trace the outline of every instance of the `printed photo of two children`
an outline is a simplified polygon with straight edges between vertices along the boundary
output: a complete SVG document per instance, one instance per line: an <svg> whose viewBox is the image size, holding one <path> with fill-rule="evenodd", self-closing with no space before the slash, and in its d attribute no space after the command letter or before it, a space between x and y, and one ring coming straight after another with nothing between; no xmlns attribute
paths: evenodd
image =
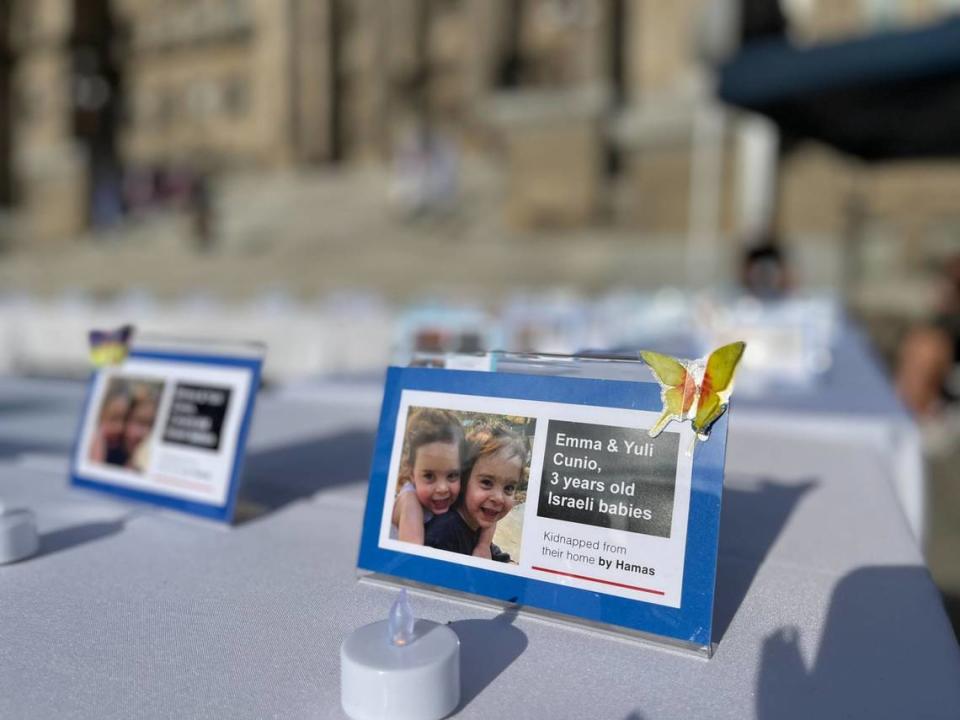
<svg viewBox="0 0 960 720"><path fill-rule="evenodd" d="M157 414L164 385L162 380L116 376L111 378L103 394L88 452L90 462L116 466L140 474L148 467L151 447L150 438Z"/></svg>
<svg viewBox="0 0 960 720"><path fill-rule="evenodd" d="M530 463L530 454L536 423L535 418L411 406L408 412L401 457L392 506L390 537L402 541L496 561L518 563L520 542Z"/></svg>

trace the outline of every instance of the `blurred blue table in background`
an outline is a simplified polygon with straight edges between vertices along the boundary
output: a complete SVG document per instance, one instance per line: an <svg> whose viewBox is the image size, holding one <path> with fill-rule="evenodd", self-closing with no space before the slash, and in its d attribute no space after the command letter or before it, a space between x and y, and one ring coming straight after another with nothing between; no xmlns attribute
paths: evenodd
<svg viewBox="0 0 960 720"><path fill-rule="evenodd" d="M784 373L745 366L740 369L731 408L731 425L801 438L820 438L842 442L879 457L890 470L889 477L914 536L922 548L927 529L926 482L920 434L912 418L897 397L890 382L863 333L847 318L840 318L830 341L825 369L800 381ZM611 351L592 351L588 354L636 358L640 348L647 347L680 357L694 358L705 355L714 344L683 331Z"/></svg>
<svg viewBox="0 0 960 720"><path fill-rule="evenodd" d="M734 422L753 427L777 427L785 433L837 439L859 447L881 459L889 469L889 475L904 513L915 537L922 547L927 531L927 496L921 437L913 419L897 397L889 380L863 334L850 323L846 323L833 346L831 366L816 382L804 387L768 382L754 392L738 392L735 399Z"/></svg>

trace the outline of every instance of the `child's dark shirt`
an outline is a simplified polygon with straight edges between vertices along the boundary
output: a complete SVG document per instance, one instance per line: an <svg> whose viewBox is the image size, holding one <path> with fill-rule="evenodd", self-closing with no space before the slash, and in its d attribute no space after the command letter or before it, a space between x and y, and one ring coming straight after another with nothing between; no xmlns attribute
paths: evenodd
<svg viewBox="0 0 960 720"><path fill-rule="evenodd" d="M467 555L472 555L479 539L480 531L475 531L470 528L456 509L452 509L447 512L436 516L425 526L425 545L439 549ZM491 545L492 559L501 562L510 562L509 554L503 552L495 545Z"/></svg>

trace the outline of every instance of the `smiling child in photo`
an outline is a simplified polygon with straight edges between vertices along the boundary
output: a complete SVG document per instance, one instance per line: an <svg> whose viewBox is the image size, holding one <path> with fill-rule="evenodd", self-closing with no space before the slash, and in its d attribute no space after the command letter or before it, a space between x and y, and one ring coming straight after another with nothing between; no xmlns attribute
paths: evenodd
<svg viewBox="0 0 960 720"><path fill-rule="evenodd" d="M125 378L113 378L104 395L88 458L93 462L116 466L137 472L143 472L149 464L150 444L149 440L156 418L162 384Z"/></svg>
<svg viewBox="0 0 960 720"><path fill-rule="evenodd" d="M126 468L139 472L144 472L149 464L150 444L149 439L156 417L159 401L156 390L145 384L134 388L131 394L131 404L126 419L123 435L123 445L127 458L125 464Z"/></svg>
<svg viewBox="0 0 960 720"><path fill-rule="evenodd" d="M500 551L492 542L497 523L513 509L521 483L527 454L526 442L521 436L504 426L483 424L471 430L467 437L467 449L463 475L466 479L466 485L452 512L436 517L427 525L425 544L435 548L505 562L511 561L509 555Z"/></svg>
<svg viewBox="0 0 960 720"><path fill-rule="evenodd" d="M424 525L436 517L447 513L459 497L461 488L461 466L463 455L464 435L461 423L454 413L446 410L423 408L412 412L407 424L397 492L392 515L391 538L422 545L424 541Z"/></svg>
<svg viewBox="0 0 960 720"><path fill-rule="evenodd" d="M121 465L126 464L127 454L124 445L124 432L126 420L131 406L131 400L126 384L114 381L105 394L89 454L90 460L94 462Z"/></svg>

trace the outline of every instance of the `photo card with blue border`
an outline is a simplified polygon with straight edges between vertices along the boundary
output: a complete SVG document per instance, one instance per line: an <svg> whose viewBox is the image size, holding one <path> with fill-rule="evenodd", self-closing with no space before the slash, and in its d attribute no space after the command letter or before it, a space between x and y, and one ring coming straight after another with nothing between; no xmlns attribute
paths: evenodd
<svg viewBox="0 0 960 720"><path fill-rule="evenodd" d="M433 367L388 368L361 538L358 568L373 577L485 600L497 605L512 604L531 612L689 649L709 657L728 416L718 418L707 440L698 440L689 422L672 422L655 438L648 434L662 412L661 389L642 362L541 356L537 361L502 355L492 373Z"/></svg>
<svg viewBox="0 0 960 720"><path fill-rule="evenodd" d="M206 343L166 339L135 341L123 361L98 367L91 376L71 459L71 485L88 488L222 522L233 521L244 455L265 353L262 345L254 343Z"/></svg>

